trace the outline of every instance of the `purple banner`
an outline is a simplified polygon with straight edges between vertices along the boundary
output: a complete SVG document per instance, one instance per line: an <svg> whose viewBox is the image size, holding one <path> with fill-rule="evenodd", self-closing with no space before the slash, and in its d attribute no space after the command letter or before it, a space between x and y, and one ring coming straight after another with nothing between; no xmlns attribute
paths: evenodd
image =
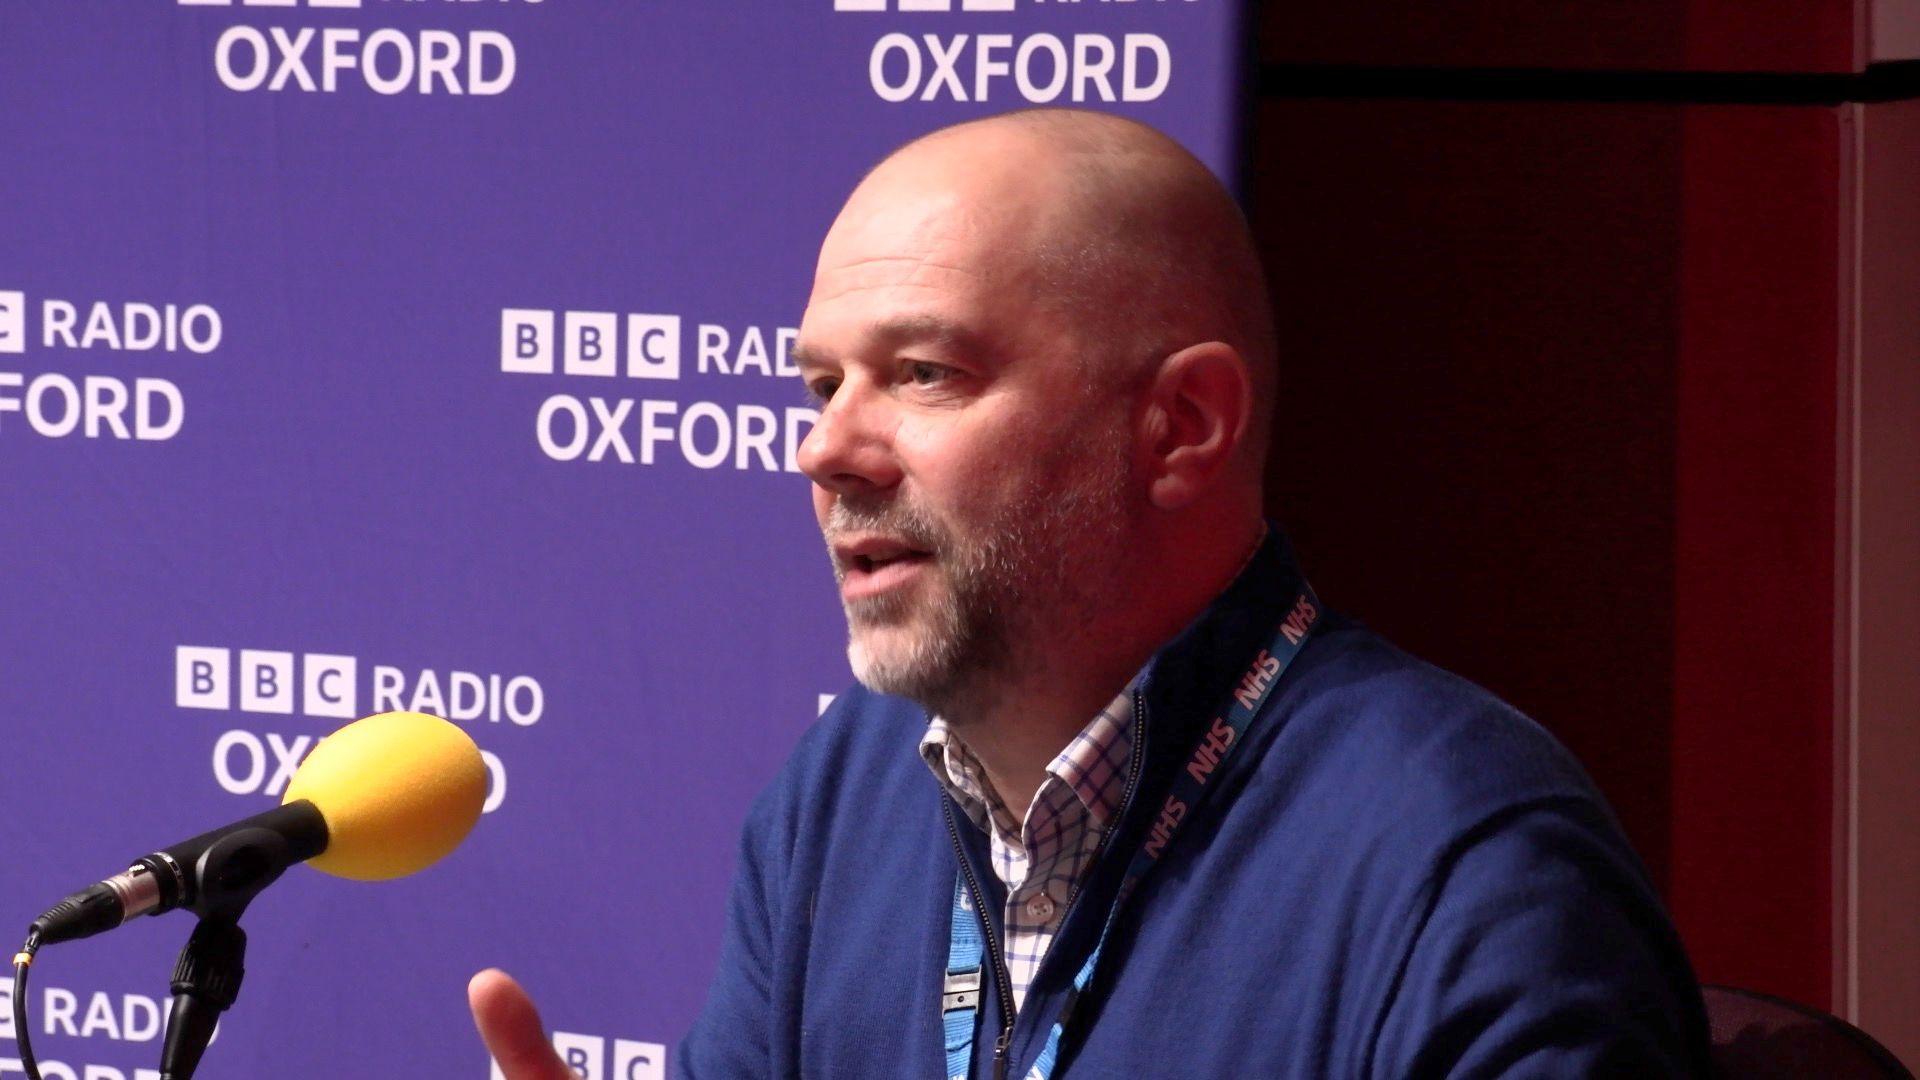
<svg viewBox="0 0 1920 1080"><path fill-rule="evenodd" d="M793 453L813 418L788 358L820 237L850 187L888 148L943 123L1039 103L1107 108L1159 125L1224 173L1234 166L1240 11L1234 0L796 0L587 3L580 0L9 0L0 7L0 747L0 912L19 932L52 901L157 847L270 806L315 740L357 716L402 707L449 717L477 739L493 777L486 814L462 850L413 879L361 885L298 868L252 906L247 985L201 1068L201 1077L486 1076L487 1062L464 1012L464 980L481 966L506 966L536 992L565 1057L589 1080L653 1078L701 1003L715 957L739 826L750 801L846 674L843 622ZM192 920L178 913L41 953L31 998L34 1045L48 1080L155 1080L171 967ZM0 1007L0 1080L20 1070L10 1021Z"/></svg>

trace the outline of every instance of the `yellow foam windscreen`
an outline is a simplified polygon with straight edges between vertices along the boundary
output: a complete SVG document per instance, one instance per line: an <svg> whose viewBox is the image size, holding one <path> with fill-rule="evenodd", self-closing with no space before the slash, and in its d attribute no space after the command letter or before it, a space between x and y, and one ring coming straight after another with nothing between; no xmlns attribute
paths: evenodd
<svg viewBox="0 0 1920 1080"><path fill-rule="evenodd" d="M487 771L476 745L468 734L448 721L420 713L388 712L361 719L324 738L309 754L290 782L282 802L311 801L325 820L329 836L326 851L309 861L313 867L340 877L357 880L385 880L417 872L453 851L471 830L480 815L487 791Z"/></svg>

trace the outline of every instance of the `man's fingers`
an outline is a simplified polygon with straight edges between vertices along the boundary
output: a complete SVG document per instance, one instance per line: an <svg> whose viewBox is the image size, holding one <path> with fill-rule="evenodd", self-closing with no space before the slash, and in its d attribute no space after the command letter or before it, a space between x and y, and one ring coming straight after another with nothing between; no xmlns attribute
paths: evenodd
<svg viewBox="0 0 1920 1080"><path fill-rule="evenodd" d="M499 969L488 969L475 975L468 986L469 1005L483 1043L508 1080L577 1080L576 1076L558 1057L548 1040L533 1002L515 980Z"/></svg>

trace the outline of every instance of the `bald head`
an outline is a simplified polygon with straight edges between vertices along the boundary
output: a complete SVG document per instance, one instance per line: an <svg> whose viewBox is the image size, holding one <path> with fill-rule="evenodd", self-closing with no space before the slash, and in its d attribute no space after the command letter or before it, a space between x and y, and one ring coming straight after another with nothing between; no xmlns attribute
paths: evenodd
<svg viewBox="0 0 1920 1080"><path fill-rule="evenodd" d="M945 129L898 150L865 177L828 232L793 355L821 410L797 457L841 580L854 671L868 685L983 721L1004 709L1017 729L1041 732L1049 755L1065 740L1052 721L1078 727L1236 575L1262 532L1260 485L1273 382L1272 335L1258 263L1237 207L1208 170L1171 140L1136 123L1088 112L1017 113Z"/></svg>
<svg viewBox="0 0 1920 1080"><path fill-rule="evenodd" d="M1171 352L1203 341L1222 341L1243 357L1255 391L1246 457L1256 476L1264 457L1277 376L1273 327L1263 274L1245 219L1234 200L1208 168L1176 142L1146 125L1103 113L1048 108L1012 113L947 127L904 145L872 170L851 197L821 255L824 267L845 227L900 228L909 217L920 227L939 227L993 250L998 284L1032 300L1036 316L1058 325L1080 346L1076 359L1089 377L1103 383L1125 383Z"/></svg>

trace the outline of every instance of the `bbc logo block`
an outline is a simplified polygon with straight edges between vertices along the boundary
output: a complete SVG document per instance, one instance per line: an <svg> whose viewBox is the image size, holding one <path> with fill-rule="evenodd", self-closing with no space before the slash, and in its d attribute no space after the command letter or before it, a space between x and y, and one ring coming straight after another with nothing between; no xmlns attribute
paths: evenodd
<svg viewBox="0 0 1920 1080"><path fill-rule="evenodd" d="M557 312L543 309L502 309L500 332L500 370L507 373L552 374L557 370L566 375L613 377L622 373L636 379L679 379L681 371L681 318L677 315L576 311Z"/></svg>
<svg viewBox="0 0 1920 1080"><path fill-rule="evenodd" d="M614 312L573 312L565 312L563 325L564 357L565 374L612 377L617 374L615 343L619 320Z"/></svg>
<svg viewBox="0 0 1920 1080"><path fill-rule="evenodd" d="M554 312L525 309L504 309L502 313L500 347L501 371L547 375L553 371Z"/></svg>
<svg viewBox="0 0 1920 1080"><path fill-rule="evenodd" d="M176 707L225 711L237 707L242 712L293 715L297 697L300 712L308 716L347 719L357 716L356 684L357 662L355 657L326 654L243 649L237 651L219 647L180 646L176 648Z"/></svg>
<svg viewBox="0 0 1920 1080"><path fill-rule="evenodd" d="M602 1037L554 1031L551 1042L556 1052L574 1075L585 1080L665 1080L665 1048L663 1044L618 1039L608 1040ZM504 1080L504 1075L495 1062L490 1071L491 1080Z"/></svg>
<svg viewBox="0 0 1920 1080"><path fill-rule="evenodd" d="M23 292L0 290L0 353L22 353L25 346L25 297Z"/></svg>
<svg viewBox="0 0 1920 1080"><path fill-rule="evenodd" d="M240 709L245 712L291 714L294 707L294 655L290 652L242 649L240 653L239 670L243 675L239 681Z"/></svg>

